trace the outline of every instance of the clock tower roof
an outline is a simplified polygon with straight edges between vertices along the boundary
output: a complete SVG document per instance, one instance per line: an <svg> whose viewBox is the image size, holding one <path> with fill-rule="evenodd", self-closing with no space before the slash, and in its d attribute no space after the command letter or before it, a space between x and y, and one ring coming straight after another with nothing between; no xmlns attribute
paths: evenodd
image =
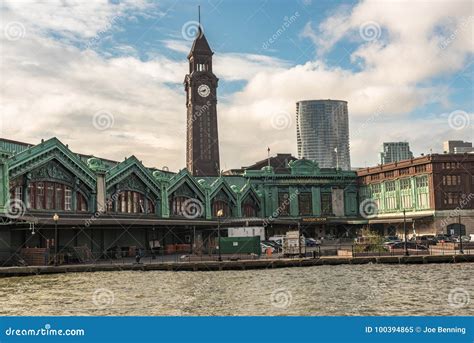
<svg viewBox="0 0 474 343"><path fill-rule="evenodd" d="M190 52L188 55L188 60L191 56L196 55L213 55L213 53L205 36L203 31L202 30L200 26L196 37L194 41Z"/></svg>

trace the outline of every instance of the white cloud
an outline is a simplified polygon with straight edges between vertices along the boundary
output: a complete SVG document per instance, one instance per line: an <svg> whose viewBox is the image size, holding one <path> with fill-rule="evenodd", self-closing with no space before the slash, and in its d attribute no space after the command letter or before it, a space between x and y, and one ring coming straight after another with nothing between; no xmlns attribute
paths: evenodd
<svg viewBox="0 0 474 343"><path fill-rule="evenodd" d="M466 3L410 2L409 6L394 2L383 3L366 1L351 9L345 8L335 11L324 23L305 26L304 35L317 43L319 55L305 64L290 66L287 62L268 56L239 53L215 53L215 70L219 78L229 81L246 81L245 88L219 101L218 107L222 167L233 168L249 164L266 156L266 149L269 145L273 152L296 152L295 102L299 100L328 98L348 100L351 123L352 165L360 166L377 163L379 146L383 140L409 140L415 153L428 152L449 138L472 140L472 118L470 126L458 131L449 127L446 115L433 114L428 118L410 118L406 115L414 109L429 103L441 103L440 113L463 109L449 103L449 84L444 87L430 83L433 78L462 71L472 51L472 20L463 25L473 10ZM70 42L87 40L117 24L116 16L147 15L139 11L149 5L144 2L122 2L118 5L108 5L104 2L92 2L84 7L75 2L57 2L31 5L37 10L32 11L25 3L9 2L5 4L6 22L19 21L27 29L22 39L9 40L2 36L2 100L3 137L36 143L41 139L56 136L76 151L120 160L134 154L148 165L176 170L185 166L185 98L182 82L188 68L185 56L190 48L190 42L171 40L161 41L167 49L184 54L181 59L175 61L155 51L147 61L139 60L134 54L118 57L106 58L90 50L82 50ZM345 36L361 44L352 54L352 60L362 66L359 72L328 65L323 58ZM368 21L376 21L382 29L379 41L363 41L359 35L359 26ZM114 115L114 126L106 131L95 130L92 124L93 114L100 110L106 110ZM53 39L51 31L63 37Z"/></svg>

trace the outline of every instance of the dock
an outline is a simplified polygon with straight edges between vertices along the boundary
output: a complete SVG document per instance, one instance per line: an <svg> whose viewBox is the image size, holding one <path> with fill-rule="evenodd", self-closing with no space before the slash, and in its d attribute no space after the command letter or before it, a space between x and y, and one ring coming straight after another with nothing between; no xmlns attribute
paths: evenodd
<svg viewBox="0 0 474 343"><path fill-rule="evenodd" d="M417 264L440 263L465 263L474 262L474 255L466 255L458 254L456 255L429 255L407 256L386 256L364 257L336 257L302 258L263 259L249 260L227 261L164 262L152 263L133 263L123 264L119 263L103 264L83 264L52 266L24 266L4 267L0 268L0 277L26 276L50 274L87 272L122 271L213 271L236 270L269 269L280 268L351 264Z"/></svg>

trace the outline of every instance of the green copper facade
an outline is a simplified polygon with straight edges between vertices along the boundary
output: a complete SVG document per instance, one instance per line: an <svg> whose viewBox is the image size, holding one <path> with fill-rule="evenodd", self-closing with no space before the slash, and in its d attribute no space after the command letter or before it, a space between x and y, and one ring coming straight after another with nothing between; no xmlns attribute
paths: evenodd
<svg viewBox="0 0 474 343"><path fill-rule="evenodd" d="M112 163L93 157L86 159L72 152L55 137L12 155L4 151L0 157L0 199L3 212L7 213L9 200L13 198L22 202L26 215L54 212L87 216L98 212L118 215L167 219L180 217L190 220L215 220L218 209L223 209L226 218L293 218L318 217L344 219L358 217L356 176L354 172L331 169L320 169L317 164L309 160L298 160L290 162L286 173L275 173L271 167L265 167L261 170L247 170L241 175L206 177L194 177L185 168L175 173L145 167L134 155L119 163ZM192 199L194 208L191 214L182 211L183 207L188 205Z"/></svg>

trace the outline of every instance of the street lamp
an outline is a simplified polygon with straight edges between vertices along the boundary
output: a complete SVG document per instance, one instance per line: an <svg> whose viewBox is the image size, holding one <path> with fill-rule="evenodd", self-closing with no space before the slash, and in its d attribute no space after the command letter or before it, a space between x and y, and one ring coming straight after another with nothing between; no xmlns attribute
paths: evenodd
<svg viewBox="0 0 474 343"><path fill-rule="evenodd" d="M403 219L404 237L404 242L405 252L405 256L409 256L407 242L407 237L406 220L406 211L404 208L403 213Z"/></svg>
<svg viewBox="0 0 474 343"><path fill-rule="evenodd" d="M223 209L219 209L217 212L218 226L218 261L222 261L221 250L221 242L220 225L220 219L224 214L224 213Z"/></svg>
<svg viewBox="0 0 474 343"><path fill-rule="evenodd" d="M460 254L464 254L463 248L462 235L461 217L461 216L459 213L458 218L459 233L460 245Z"/></svg>
<svg viewBox="0 0 474 343"><path fill-rule="evenodd" d="M59 216L56 212L53 216L53 220L55 224L55 236L54 243L55 247L54 260L54 265L57 266L58 264L58 230L57 225L59 218Z"/></svg>

